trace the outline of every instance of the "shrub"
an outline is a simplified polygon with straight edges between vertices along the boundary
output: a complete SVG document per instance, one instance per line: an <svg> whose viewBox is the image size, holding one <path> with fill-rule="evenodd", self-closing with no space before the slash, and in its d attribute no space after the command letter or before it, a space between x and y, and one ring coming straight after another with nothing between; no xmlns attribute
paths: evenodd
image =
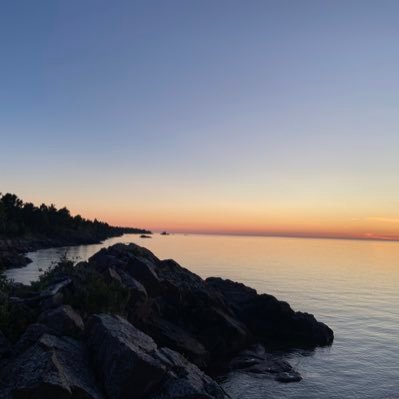
<svg viewBox="0 0 399 399"><path fill-rule="evenodd" d="M22 303L11 303L9 300L10 293L13 288L12 281L8 280L3 274L0 274L0 329L9 340L13 342L17 341L17 340L29 324L33 323L37 317L37 312Z"/></svg>
<svg viewBox="0 0 399 399"><path fill-rule="evenodd" d="M74 290L68 293L64 301L81 312L85 316L96 313L108 313L124 315L130 298L130 293L128 289L124 287L117 281L107 282L101 274L93 270L82 270L74 275Z"/></svg>
<svg viewBox="0 0 399 399"><path fill-rule="evenodd" d="M75 265L73 260L67 258L66 254L64 254L57 263L55 263L47 270L42 274L40 276L38 281L31 283L32 288L38 291L42 290L48 287L48 286L56 281L63 279L63 278L72 277L74 272L74 267Z"/></svg>

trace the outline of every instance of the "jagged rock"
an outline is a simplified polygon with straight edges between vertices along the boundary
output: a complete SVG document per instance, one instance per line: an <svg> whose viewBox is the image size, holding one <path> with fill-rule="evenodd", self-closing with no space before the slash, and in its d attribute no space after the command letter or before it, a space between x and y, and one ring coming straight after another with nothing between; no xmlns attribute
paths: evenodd
<svg viewBox="0 0 399 399"><path fill-rule="evenodd" d="M134 278L146 287L146 289L152 296L160 294L160 283L159 278L156 271L156 266L148 259L142 257L138 257L130 256L127 267L126 267L125 271Z"/></svg>
<svg viewBox="0 0 399 399"><path fill-rule="evenodd" d="M238 320L234 318L229 307L222 296L197 275L182 267L172 260L165 260L158 264L157 272L161 281L162 291L163 296L156 298L160 311L160 316L186 330L199 340L212 355L216 359L224 358L243 348L248 344L250 335L245 326Z"/></svg>
<svg viewBox="0 0 399 399"><path fill-rule="evenodd" d="M166 320L162 319L155 320L147 320L143 325L143 330L154 339L158 346L166 346L182 354L190 361L202 369L205 369L209 365L210 355L203 345L192 335L185 330Z"/></svg>
<svg viewBox="0 0 399 399"><path fill-rule="evenodd" d="M260 342L272 348L310 347L329 344L333 341L333 333L327 326L319 322L311 315L293 311L288 304L266 294L258 295L256 291L242 284L218 278L203 279L171 260L161 261L149 251L133 244L129 245L117 244L96 254L87 262L82 262L75 267L70 277L63 276L42 293L30 292L23 286L15 288L15 298L7 298L19 323L17 336L30 324L11 352L10 360L0 374L3 387L0 391L0 398L14 398L46 399L52 397L86 399L101 397L101 393L96 387L87 358L84 344L68 338L63 335L79 336L84 328L83 321L69 305L54 307L67 298L79 299L79 295L83 295L93 275L103 283L116 281L129 291L130 299L124 300L120 310L129 319L104 314L92 316L86 323L85 339L90 349L92 364L109 399L141 398L160 399L197 399L224 398L225 394L215 382L197 368L214 371L230 361L228 370L237 370L264 375L282 382L298 381L301 377L286 361L265 351L262 346L243 351L249 345ZM84 311L84 317L90 316L90 311ZM45 310L37 319L39 309ZM241 351L240 356L230 359Z"/></svg>
<svg viewBox="0 0 399 399"><path fill-rule="evenodd" d="M222 293L228 303L230 303L236 315L249 329L257 339L266 344L287 347L307 347L312 348L318 346L322 346L331 344L333 340L333 331L325 324L317 321L313 315L305 313L293 311L287 302L280 301L270 295L264 294L258 295L256 290L239 283L219 278L207 278L207 283Z"/></svg>
<svg viewBox="0 0 399 399"><path fill-rule="evenodd" d="M265 352L263 347L258 345L251 350L242 351L229 362L229 370L239 371L248 373L270 375L276 380L280 382L299 382L302 378L299 372L295 370L288 362L275 355L270 354Z"/></svg>
<svg viewBox="0 0 399 399"><path fill-rule="evenodd" d="M152 338L142 332L121 317L102 314L92 316L87 325L88 342L98 374L104 384L105 389L110 399L124 399L134 394L135 398L167 399L172 398L224 398L224 393L218 385L195 366L187 361L179 354L167 348L158 349Z"/></svg>
<svg viewBox="0 0 399 399"><path fill-rule="evenodd" d="M73 310L71 306L67 305L63 305L57 308L49 310L41 314L38 321L56 332L61 335L79 336L83 332L84 328L84 324L82 319L78 313Z"/></svg>
<svg viewBox="0 0 399 399"><path fill-rule="evenodd" d="M0 377L1 385L0 390L3 398L26 399L52 399L56 398L69 399L81 398L90 399L102 399L103 395L97 386L89 364L86 349L83 344L70 338L59 338L45 333L36 343L10 362L1 372Z"/></svg>
<svg viewBox="0 0 399 399"><path fill-rule="evenodd" d="M206 283L203 279L171 260L161 261L147 250L133 244L123 245L118 245L102 250L90 259L90 265L102 273L121 282L125 286L130 287L132 293L139 298L142 290L137 287L137 281L147 293L148 299L145 306L137 307L132 306L133 301L129 304L128 319L144 328L165 323L159 320L171 323L176 329L164 328L154 328L153 332L159 342L167 342L175 349L183 348L188 341L187 337L191 337L206 349L199 357L199 352L203 352L199 345L196 345L197 354L187 351L189 358L203 367L206 358L211 358L204 354L210 352L215 359L220 360L244 348L250 342L250 335L247 329L239 320L235 319L231 310L221 294ZM176 336L178 331L182 332L181 337ZM134 284L129 283L129 278L133 280Z"/></svg>
<svg viewBox="0 0 399 399"><path fill-rule="evenodd" d="M161 360L167 369L166 376L162 385L154 394L150 395L150 399L188 399L192 398L205 399L226 399L227 396L220 386L208 376L203 373L199 368L189 362L178 353L167 348L162 348L157 351L155 356Z"/></svg>
<svg viewBox="0 0 399 399"><path fill-rule="evenodd" d="M148 295L146 290L144 286L138 281L132 277L123 270L116 271L112 268L109 268L108 271L110 277L120 282L124 287L128 288L130 292L131 298L134 302L144 302L148 299Z"/></svg>
<svg viewBox="0 0 399 399"><path fill-rule="evenodd" d="M94 263L97 268L102 269L110 266L118 271L123 270L132 277L142 284L150 294L155 295L159 293L159 279L156 270L156 266L159 262L158 258L146 249L133 244L125 245L121 244L117 244L107 249L103 249L89 259L89 263Z"/></svg>
<svg viewBox="0 0 399 399"><path fill-rule="evenodd" d="M88 343L99 378L103 381L104 387L110 399L122 399L127 398L134 393L136 398L143 398L161 383L166 372L165 366L151 354L156 351L157 347L155 343L151 338L135 328L122 317L102 314L91 317L87 325Z"/></svg>
<svg viewBox="0 0 399 399"><path fill-rule="evenodd" d="M29 326L24 332L15 345L14 349L14 353L19 354L23 352L28 348L33 345L45 334L54 334L54 332L48 327L42 324L38 323L34 323Z"/></svg>

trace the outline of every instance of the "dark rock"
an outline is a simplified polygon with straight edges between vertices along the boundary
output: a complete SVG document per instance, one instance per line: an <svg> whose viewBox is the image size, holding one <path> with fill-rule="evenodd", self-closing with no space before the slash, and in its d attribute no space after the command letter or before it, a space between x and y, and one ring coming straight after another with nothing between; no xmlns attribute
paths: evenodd
<svg viewBox="0 0 399 399"><path fill-rule="evenodd" d="M170 399L175 398L225 398L222 390L211 378L207 376L194 365L190 363L179 354L167 348L159 349L151 338L120 317L101 314L92 316L89 321L87 327L88 342L98 374L104 384L105 389L110 399L123 399L131 396L134 391L134 398Z"/></svg>
<svg viewBox="0 0 399 399"><path fill-rule="evenodd" d="M197 275L182 267L172 260L160 261L157 269L162 289L162 297L157 298L161 316L186 330L196 337L215 358L227 357L231 354L245 347L249 341L249 334L247 329L239 320L235 319L229 307L222 296Z"/></svg>
<svg viewBox="0 0 399 399"><path fill-rule="evenodd" d="M101 271L108 267L114 268L119 274L119 270L122 270L142 284L151 295L155 295L159 294L159 279L157 275L156 268L159 261L151 252L146 249L133 244L125 245L121 244L117 244L107 249L103 249L89 259L89 261L97 270Z"/></svg>
<svg viewBox="0 0 399 399"><path fill-rule="evenodd" d="M325 324L317 321L313 315L305 313L293 311L287 302L280 301L270 295L264 294L258 295L255 290L239 283L219 278L208 278L207 283L222 293L228 303L230 303L236 315L249 329L256 338L268 346L272 345L284 347L296 347L313 348L317 346L330 345L333 341L333 331Z"/></svg>
<svg viewBox="0 0 399 399"><path fill-rule="evenodd" d="M283 360L278 356L267 353L257 346L251 350L243 351L233 358L229 364L229 370L239 371L247 373L267 375L273 376L274 379L280 382L299 382L302 378L298 371L294 370L292 366L287 361Z"/></svg>
<svg viewBox="0 0 399 399"><path fill-rule="evenodd" d="M215 359L221 360L242 349L248 344L250 335L247 329L239 320L235 319L233 313L221 294L208 285L203 279L171 260L161 261L147 250L133 244L127 245L118 245L102 250L90 259L90 266L101 272L107 278L115 279L131 290L131 300L127 309L128 320L139 326L149 333L150 329L157 341L166 343L176 350L184 349L190 359L202 367L210 352ZM197 342L194 350L187 350L191 338Z"/></svg>
<svg viewBox="0 0 399 399"><path fill-rule="evenodd" d="M148 259L141 257L137 257L131 256L128 262L127 266L125 270L128 274L145 286L146 290L150 295L155 296L160 294L160 283L159 278L156 271L156 265Z"/></svg>
<svg viewBox="0 0 399 399"><path fill-rule="evenodd" d="M82 319L78 313L73 310L71 306L67 305L62 305L60 307L46 311L40 315L38 321L51 329L61 335L77 336L81 335L84 329L84 324Z"/></svg>
<svg viewBox="0 0 399 399"><path fill-rule="evenodd" d="M108 269L111 277L112 278L120 282L124 287L129 289L131 298L134 302L146 302L148 298L147 292L144 286L138 281L132 277L123 270L117 271L113 269Z"/></svg>
<svg viewBox="0 0 399 399"><path fill-rule="evenodd" d="M179 354L167 348L161 348L155 354L167 368L167 372L163 384L154 394L150 395L150 399L188 399L192 398L205 399L226 399L227 396L220 386L208 376L203 373L199 368L189 362Z"/></svg>
<svg viewBox="0 0 399 399"><path fill-rule="evenodd" d="M45 334L50 334L50 335L54 333L50 328L42 324L38 323L34 323L29 326L22 335L19 339L15 345L14 349L14 353L20 354L33 345Z"/></svg>
<svg viewBox="0 0 399 399"><path fill-rule="evenodd" d="M79 342L69 338L60 338L45 334L36 343L10 362L7 367L2 369L0 376L1 385L0 390L4 398L25 399L51 399L55 398L68 399L80 398L91 399L102 399L103 395L97 386L91 371L85 347Z"/></svg>
<svg viewBox="0 0 399 399"><path fill-rule="evenodd" d="M88 342L92 355L94 365L108 395L112 399L122 399L127 398L134 392L135 398L143 398L161 384L166 372L166 368L161 361L152 355L157 349L155 342L148 336L135 328L121 317L101 314L91 317L87 326Z"/></svg>
<svg viewBox="0 0 399 399"><path fill-rule="evenodd" d="M7 338L4 335L0 329L0 360L6 357L10 354L11 350L11 344Z"/></svg>
<svg viewBox="0 0 399 399"><path fill-rule="evenodd" d="M279 382L285 383L298 382L302 380L302 378L300 374L298 372L294 371L289 371L291 372L283 372L276 375L275 380Z"/></svg>
<svg viewBox="0 0 399 399"><path fill-rule="evenodd" d="M155 320L147 320L143 325L143 331L152 337L159 347L166 346L182 354L191 362L198 366L199 368L204 369L209 365L210 355L203 345L192 335L180 327L163 319L159 319Z"/></svg>

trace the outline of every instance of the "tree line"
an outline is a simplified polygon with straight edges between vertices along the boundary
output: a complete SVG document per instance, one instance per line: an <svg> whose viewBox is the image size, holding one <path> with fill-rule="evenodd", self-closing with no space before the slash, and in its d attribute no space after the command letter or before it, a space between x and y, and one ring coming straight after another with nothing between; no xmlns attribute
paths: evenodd
<svg viewBox="0 0 399 399"><path fill-rule="evenodd" d="M15 237L27 235L40 235L54 237L70 232L82 232L100 236L114 235L124 233L151 233L144 229L116 227L111 226L107 223L94 219L94 221L86 219L79 215L71 216L70 211L65 207L58 209L53 204L49 205L43 204L36 206L29 202L23 202L17 195L9 193L3 194L0 193L0 236L7 237Z"/></svg>

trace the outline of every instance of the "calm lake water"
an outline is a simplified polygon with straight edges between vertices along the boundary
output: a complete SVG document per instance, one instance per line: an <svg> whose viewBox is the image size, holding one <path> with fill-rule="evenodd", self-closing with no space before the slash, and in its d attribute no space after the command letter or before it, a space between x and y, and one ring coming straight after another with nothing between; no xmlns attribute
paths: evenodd
<svg viewBox="0 0 399 399"><path fill-rule="evenodd" d="M239 281L289 302L294 309L313 313L320 320L327 323L335 332L334 346L310 352L302 351L289 354L287 358L303 376L303 381L291 384L281 384L267 378L238 373L229 375L223 383L225 390L234 398L276 398L315 399L326 398L399 399L399 243L389 242L231 236L179 235L162 236L156 235L151 239L142 239L134 235L110 239L98 245L42 250L28 255L34 262L24 268L9 271L8 276L25 283L37 278L40 268L44 269L66 252L69 257L85 260L101 248L117 242L133 242L151 249L159 258L172 258L202 277L219 276Z"/></svg>

